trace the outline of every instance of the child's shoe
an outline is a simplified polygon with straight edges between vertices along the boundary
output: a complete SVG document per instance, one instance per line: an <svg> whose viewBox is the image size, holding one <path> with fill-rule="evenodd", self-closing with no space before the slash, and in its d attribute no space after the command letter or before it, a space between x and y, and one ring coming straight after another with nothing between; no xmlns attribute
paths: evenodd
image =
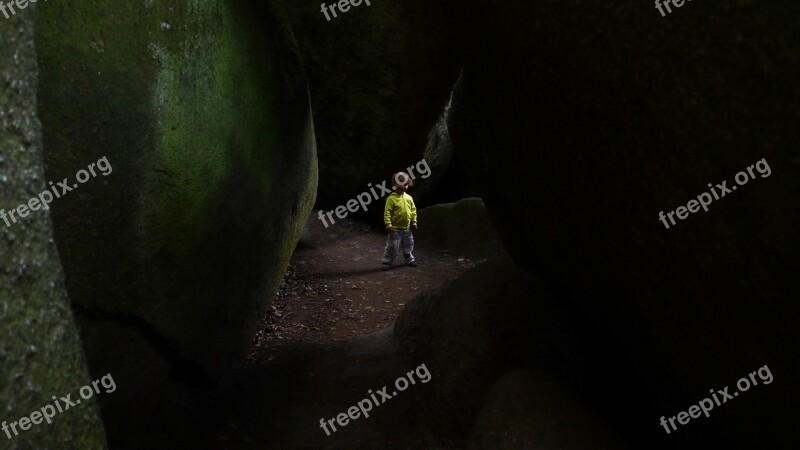
<svg viewBox="0 0 800 450"><path fill-rule="evenodd" d="M404 253L405 265L409 267L417 267L416 260L411 253Z"/></svg>

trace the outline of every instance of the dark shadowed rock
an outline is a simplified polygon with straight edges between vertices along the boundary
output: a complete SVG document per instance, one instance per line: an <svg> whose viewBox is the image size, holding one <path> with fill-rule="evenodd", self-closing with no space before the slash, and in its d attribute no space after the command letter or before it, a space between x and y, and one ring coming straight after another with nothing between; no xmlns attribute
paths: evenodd
<svg viewBox="0 0 800 450"><path fill-rule="evenodd" d="M491 389L472 430L468 450L497 449L564 450L590 449L595 450L620 450L628 448L598 415L571 389L555 378L539 371L518 370L504 375Z"/></svg>
<svg viewBox="0 0 800 450"><path fill-rule="evenodd" d="M321 187L317 201L318 207L332 209L366 190L368 183L378 182L422 159L428 134L446 104L458 71L457 58L446 42L447 22L434 20L440 10L445 14L441 4L420 0L372 1L370 7L364 3L328 21L321 11L320 1L303 0L286 2L293 27L297 35L309 79L318 145Z"/></svg>
<svg viewBox="0 0 800 450"><path fill-rule="evenodd" d="M424 156L426 162L430 168L430 175L423 174L426 178L417 177L414 181L413 191L416 204L424 206L432 204L453 202L463 198L478 196L480 191L474 187L466 173L459 155L455 154L452 143L447 122L450 114L450 101L448 103L439 119L430 130Z"/></svg>
<svg viewBox="0 0 800 450"><path fill-rule="evenodd" d="M307 87L293 38L277 2L238 4L213 1L123 2L49 2L38 19L39 60L42 71L40 95L48 180L74 179L77 171L105 156L113 171L90 180L53 203L57 244L62 254L70 295L82 320L92 371L113 363L126 378L115 397L132 401L158 401L160 392L146 387L163 382L168 375L194 385L207 385L248 348L269 299L273 296L314 201L316 186L315 144ZM141 423L145 419L117 424Z"/></svg>
<svg viewBox="0 0 800 450"><path fill-rule="evenodd" d="M51 418L52 423L28 424L25 430L18 420L40 410L35 422L42 419L40 408L53 404L52 397L71 395L75 400L80 389L91 382L69 305L62 269L54 240L49 211L41 210L39 204L31 205L38 210L12 216L8 214L46 189L43 166L40 124L36 114L36 86L38 81L34 43L35 8L31 5L10 19L0 18L0 211L0 291L0 421L5 429L0 432L0 449L58 448L79 449L102 449L106 447L104 430L95 400L87 401ZM98 372L106 369L98 366Z"/></svg>
<svg viewBox="0 0 800 450"><path fill-rule="evenodd" d="M450 134L474 181L479 179L483 197L501 237L518 263L535 269L578 308L596 333L597 363L608 360L628 377L615 379L601 370L596 383L612 382L617 401L604 401L598 410L625 425L641 447L697 448L707 442L740 448L787 448L800 445L798 427L800 388L796 383L774 384L741 396L703 424L667 437L657 422L660 415L677 413L703 398L711 388L730 385L765 364L789 381L800 377L797 353L800 286L798 282L800 165L797 150L800 143L800 90L800 51L797 34L800 12L797 3L786 0L768 4L688 2L663 19L651 3L531 2L515 0L498 3L483 1L453 3L460 51L465 57L464 78L453 99ZM753 170L761 159L772 169L769 178L755 171L752 180L667 230L659 220L658 211L671 212L726 179L729 189L739 171Z"/></svg>
<svg viewBox="0 0 800 450"><path fill-rule="evenodd" d="M421 228L417 239L421 242L429 242L444 246L457 255L464 255L475 258L505 255L502 245L492 224L483 201L479 198L467 198L454 203L436 205L420 210L418 214L418 218Z"/></svg>
<svg viewBox="0 0 800 450"><path fill-rule="evenodd" d="M549 370L579 384L581 376L581 351L568 324L543 283L504 259L491 261L469 270L437 291L417 296L406 307L398 318L393 332L401 348L414 353L416 361L426 364L432 374L432 380L420 390L418 406L425 431L444 443L462 445L461 441L468 433L489 389L503 373L516 368L537 368Z"/></svg>

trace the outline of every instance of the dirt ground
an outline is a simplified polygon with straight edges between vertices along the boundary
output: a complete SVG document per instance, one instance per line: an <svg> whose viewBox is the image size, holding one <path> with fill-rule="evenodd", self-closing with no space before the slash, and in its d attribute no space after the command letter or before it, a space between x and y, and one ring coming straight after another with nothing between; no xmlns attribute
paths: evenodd
<svg viewBox="0 0 800 450"><path fill-rule="evenodd" d="M376 391L416 367L407 355L373 357L353 355L354 338L383 330L389 332L404 305L418 293L437 288L475 265L474 261L435 246L426 240L424 224L415 232L417 268L402 266L401 256L393 270L383 272L380 267L386 236L356 221L341 221L326 229L316 217L316 211L309 220L301 245L292 258L288 271L256 337L246 365L237 376L236 386L243 398L227 415L231 419L220 429L220 445L225 448L293 449L308 448L421 448L423 439L415 434L414 413L410 394L401 394L377 408L369 418L358 418L328 437L320 427L319 420L333 418L366 397L369 389Z"/></svg>
<svg viewBox="0 0 800 450"><path fill-rule="evenodd" d="M343 343L355 336L391 327L405 303L417 293L439 287L447 280L455 277L476 264L465 257L451 254L445 249L435 247L425 239L424 226L415 233L415 254L419 267L413 268L402 265L402 255L398 257L394 269L384 272L380 268L386 236L375 232L365 224L349 220L341 221L326 229L313 213L308 222L304 243L294 254L278 293L268 312L250 355L250 360L258 360L272 353L274 348L295 345L299 342L325 344Z"/></svg>

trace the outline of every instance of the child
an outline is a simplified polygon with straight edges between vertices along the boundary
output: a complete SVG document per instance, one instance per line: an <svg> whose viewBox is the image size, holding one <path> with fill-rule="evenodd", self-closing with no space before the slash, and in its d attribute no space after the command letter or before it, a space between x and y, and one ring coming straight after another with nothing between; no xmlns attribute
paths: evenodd
<svg viewBox="0 0 800 450"><path fill-rule="evenodd" d="M396 254L401 246L405 257L405 264L410 267L417 267L416 261L412 253L414 244L413 235L411 229L417 230L417 213L413 198L405 192L413 185L410 176L404 172L399 172L393 175L394 192L387 197L384 213L384 220L388 235L384 256L382 260L382 270L388 270L393 266Z"/></svg>

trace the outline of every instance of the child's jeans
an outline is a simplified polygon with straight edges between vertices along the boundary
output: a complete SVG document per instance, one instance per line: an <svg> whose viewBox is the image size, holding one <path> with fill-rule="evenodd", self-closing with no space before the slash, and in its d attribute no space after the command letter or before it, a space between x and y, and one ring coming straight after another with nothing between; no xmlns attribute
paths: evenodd
<svg viewBox="0 0 800 450"><path fill-rule="evenodd" d="M401 246L405 259L405 264L415 263L415 259L412 253L414 245L414 241L411 228L401 229L391 228L387 241L384 256L382 260L382 266L393 266L395 258Z"/></svg>

